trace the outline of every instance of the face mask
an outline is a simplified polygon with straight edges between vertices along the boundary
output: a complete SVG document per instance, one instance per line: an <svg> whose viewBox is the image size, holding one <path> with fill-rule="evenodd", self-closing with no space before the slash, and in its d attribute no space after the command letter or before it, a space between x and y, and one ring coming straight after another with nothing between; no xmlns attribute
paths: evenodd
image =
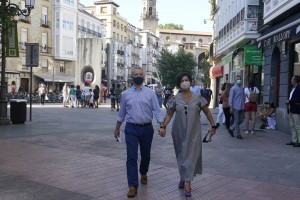
<svg viewBox="0 0 300 200"><path fill-rule="evenodd" d="M190 82L186 81L185 82L181 82L180 84L180 88L183 90L188 90L190 87Z"/></svg>
<svg viewBox="0 0 300 200"><path fill-rule="evenodd" d="M133 77L133 82L137 85L141 85L143 83L144 79L145 78L139 76L137 77Z"/></svg>
<svg viewBox="0 0 300 200"><path fill-rule="evenodd" d="M241 84L241 80L237 80L236 82L239 86Z"/></svg>

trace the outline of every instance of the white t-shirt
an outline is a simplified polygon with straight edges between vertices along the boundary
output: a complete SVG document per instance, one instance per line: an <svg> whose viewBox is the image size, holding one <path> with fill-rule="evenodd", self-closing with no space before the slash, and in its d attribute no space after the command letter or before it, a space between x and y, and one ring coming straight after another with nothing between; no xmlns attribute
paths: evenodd
<svg viewBox="0 0 300 200"><path fill-rule="evenodd" d="M246 98L245 97L246 101L245 100L246 103L249 102L250 93L253 92L253 90L250 88L246 87L244 90L244 91ZM256 87L254 87L254 91L256 94L260 93L259 92L258 88Z"/></svg>
<svg viewBox="0 0 300 200"><path fill-rule="evenodd" d="M90 94L90 89L92 89L88 86L85 86L83 89L84 94L85 96L89 96Z"/></svg>

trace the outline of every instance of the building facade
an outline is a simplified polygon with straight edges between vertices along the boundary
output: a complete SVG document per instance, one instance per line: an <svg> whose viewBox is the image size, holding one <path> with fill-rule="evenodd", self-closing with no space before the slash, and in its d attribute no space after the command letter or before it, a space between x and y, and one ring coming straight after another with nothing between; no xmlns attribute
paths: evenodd
<svg viewBox="0 0 300 200"><path fill-rule="evenodd" d="M212 80L212 84L211 88L215 94L214 97L218 97L221 84L225 82L234 82L235 76L240 75L242 79L243 85L247 87L250 80L254 80L257 88L261 88L261 57L262 59L261 53L254 44L259 35L257 31L257 27L259 4L259 0L235 0L228 4L228 1L220 0L216 0L214 14L213 18L214 22L214 43L210 46L214 48L214 54L212 57L214 64L210 71L210 76ZM214 98L213 105L211 106L217 106L218 102L218 98ZM256 62L251 62L256 55ZM252 56L251 52L256 52L256 54Z"/></svg>
<svg viewBox="0 0 300 200"><path fill-rule="evenodd" d="M299 14L300 6L300 2L297 0L285 0L281 1L271 0L269 1L260 1L260 13L263 13L259 21L259 31L261 35L257 40L257 44L258 48L263 50L263 66L262 73L264 78L263 81L263 102L274 102L277 107L276 112L277 124L276 129L283 131L289 130L289 120L285 104L285 100L289 98L289 95L292 88L290 81L293 75L300 75L300 12Z"/></svg>

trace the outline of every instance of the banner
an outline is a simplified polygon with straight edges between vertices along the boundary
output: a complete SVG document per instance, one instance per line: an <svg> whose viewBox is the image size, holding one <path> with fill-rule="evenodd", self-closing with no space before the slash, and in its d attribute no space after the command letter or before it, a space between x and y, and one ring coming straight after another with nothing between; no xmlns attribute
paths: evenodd
<svg viewBox="0 0 300 200"><path fill-rule="evenodd" d="M19 57L18 39L17 25L17 21L14 21L10 27L8 28L7 32L6 47L6 57Z"/></svg>
<svg viewBox="0 0 300 200"><path fill-rule="evenodd" d="M262 50L256 49L258 48L254 45L249 45L247 46L248 45L244 46L245 58L245 65L253 65L262 66Z"/></svg>

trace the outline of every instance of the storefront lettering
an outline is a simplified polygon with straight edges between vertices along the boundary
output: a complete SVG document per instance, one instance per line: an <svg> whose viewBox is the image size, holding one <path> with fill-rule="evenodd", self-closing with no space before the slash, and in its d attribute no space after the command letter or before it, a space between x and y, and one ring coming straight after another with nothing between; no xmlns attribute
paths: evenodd
<svg viewBox="0 0 300 200"><path fill-rule="evenodd" d="M263 44L265 48L266 47L272 46L271 45L282 41L285 40L289 39L291 36L291 30L287 30L285 31L275 35L273 37L267 38L266 41L265 39Z"/></svg>

